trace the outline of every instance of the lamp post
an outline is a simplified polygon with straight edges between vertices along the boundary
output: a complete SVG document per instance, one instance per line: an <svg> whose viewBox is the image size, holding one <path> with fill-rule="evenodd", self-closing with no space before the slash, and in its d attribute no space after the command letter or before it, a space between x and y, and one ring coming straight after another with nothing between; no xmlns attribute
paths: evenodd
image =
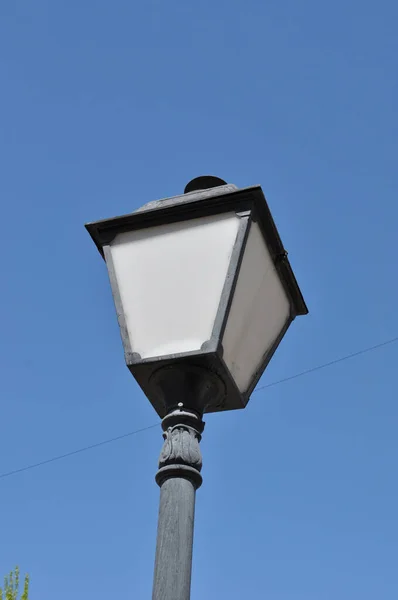
<svg viewBox="0 0 398 600"><path fill-rule="evenodd" d="M295 317L308 312L260 185L239 189L214 176L194 178L186 187L183 195L149 203L131 214L88 224L86 227L106 262L123 343L126 364L162 420L164 442L155 479L160 487L160 503L153 592L153 600L190 600L195 494L202 482L202 459L199 444L204 427L203 414L245 407L261 375Z"/></svg>

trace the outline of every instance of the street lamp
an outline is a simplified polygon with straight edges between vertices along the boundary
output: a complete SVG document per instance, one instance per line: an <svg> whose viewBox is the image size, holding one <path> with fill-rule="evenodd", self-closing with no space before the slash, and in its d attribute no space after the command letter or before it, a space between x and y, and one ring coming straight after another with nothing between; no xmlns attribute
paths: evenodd
<svg viewBox="0 0 398 600"><path fill-rule="evenodd" d="M153 600L189 600L190 594L195 493L202 482L201 474L202 460L199 444L204 427L202 413L244 408L260 377L294 318L308 312L260 185L241 189L215 177L206 176L194 179L186 186L184 195L148 203L132 214L87 224L86 228L106 261L119 323L127 366L162 420L164 443L160 456L156 480L161 489L153 596Z"/></svg>

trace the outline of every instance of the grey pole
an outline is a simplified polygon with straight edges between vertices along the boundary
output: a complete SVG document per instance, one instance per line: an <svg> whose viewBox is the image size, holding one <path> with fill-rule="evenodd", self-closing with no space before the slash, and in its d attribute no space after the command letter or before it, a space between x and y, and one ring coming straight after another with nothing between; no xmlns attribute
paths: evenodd
<svg viewBox="0 0 398 600"><path fill-rule="evenodd" d="M172 412L162 420L165 441L161 452L156 480L160 488L160 502L153 592L153 600L189 600L190 596L195 503L196 489L201 485L202 479L200 472L202 461L199 443L204 424L200 416L190 411L186 411L181 408Z"/></svg>
<svg viewBox="0 0 398 600"><path fill-rule="evenodd" d="M160 501L155 566L152 600L190 600L194 520L196 491L202 483L202 477L200 473L202 466L202 458L199 444L204 427L202 417L203 411L210 399L216 399L223 394L223 387L218 377L209 371L198 367L177 365L162 368L154 374L155 382L167 413L162 422L164 442L159 459L159 469L155 478L160 488Z"/></svg>

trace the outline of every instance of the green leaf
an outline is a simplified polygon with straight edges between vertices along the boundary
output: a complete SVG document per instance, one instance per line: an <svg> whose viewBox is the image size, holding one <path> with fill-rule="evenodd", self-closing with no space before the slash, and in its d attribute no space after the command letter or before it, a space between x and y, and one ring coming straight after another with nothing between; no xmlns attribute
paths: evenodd
<svg viewBox="0 0 398 600"><path fill-rule="evenodd" d="M29 576L25 575L23 592L19 599L18 597L19 593L20 581L20 572L17 566L9 575L4 578L4 589L0 589L0 600L30 600L28 599L29 587Z"/></svg>

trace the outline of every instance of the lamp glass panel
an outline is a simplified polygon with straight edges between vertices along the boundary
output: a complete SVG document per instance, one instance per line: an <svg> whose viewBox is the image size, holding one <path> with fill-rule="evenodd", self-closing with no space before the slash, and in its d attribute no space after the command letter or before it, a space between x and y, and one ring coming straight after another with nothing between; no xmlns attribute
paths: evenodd
<svg viewBox="0 0 398 600"><path fill-rule="evenodd" d="M290 316L290 304L258 224L252 222L247 242L222 342L224 351L223 357L240 391L245 392L249 387L266 354L270 350L283 329Z"/></svg>
<svg viewBox="0 0 398 600"><path fill-rule="evenodd" d="M110 246L110 251L129 340L132 352L139 353L142 359L199 350L204 342L210 339L239 226L239 218L233 213L200 218L117 234Z"/></svg>

